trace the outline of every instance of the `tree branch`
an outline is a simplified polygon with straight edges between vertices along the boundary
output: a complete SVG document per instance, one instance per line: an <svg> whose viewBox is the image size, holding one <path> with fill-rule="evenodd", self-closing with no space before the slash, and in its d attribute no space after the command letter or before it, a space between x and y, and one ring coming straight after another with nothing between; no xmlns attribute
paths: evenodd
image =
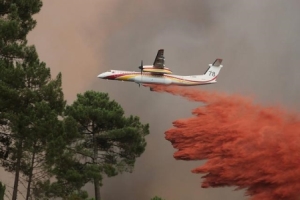
<svg viewBox="0 0 300 200"><path fill-rule="evenodd" d="M92 159L93 157L83 153L75 150L71 148L67 148L67 149L72 151L76 153L76 154L80 154L81 155Z"/></svg>

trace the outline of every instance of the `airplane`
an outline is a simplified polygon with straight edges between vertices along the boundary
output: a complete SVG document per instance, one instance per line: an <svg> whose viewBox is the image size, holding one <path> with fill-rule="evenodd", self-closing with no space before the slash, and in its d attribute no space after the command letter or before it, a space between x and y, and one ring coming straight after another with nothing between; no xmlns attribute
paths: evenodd
<svg viewBox="0 0 300 200"><path fill-rule="evenodd" d="M113 80L134 82L140 85L141 83L143 86L154 85L168 85L189 86L202 85L215 83L221 68L223 67L222 63L222 59L216 59L213 64L209 64L208 69L201 75L191 75L187 76L177 75L172 75L172 71L169 68L165 67L164 49L159 49L155 58L153 65L143 65L143 60L141 61L141 65L139 66L140 72L131 71L113 70L108 71L100 74L97 77L102 79ZM152 90L151 86L149 90Z"/></svg>

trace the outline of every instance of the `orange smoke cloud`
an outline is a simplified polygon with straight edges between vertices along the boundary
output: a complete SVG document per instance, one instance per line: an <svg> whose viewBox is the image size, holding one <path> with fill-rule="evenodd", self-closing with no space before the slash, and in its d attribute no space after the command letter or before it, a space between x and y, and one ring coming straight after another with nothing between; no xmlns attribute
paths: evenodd
<svg viewBox="0 0 300 200"><path fill-rule="evenodd" d="M275 107L264 107L253 103L251 99L236 95L234 96L198 90L176 87L151 86L155 92L166 92L176 95L182 96L192 101L202 102L206 104L193 110L193 117L186 119L177 120L173 122L174 128L170 129L165 132L165 138L171 142L174 148L178 150L174 155L175 159L186 160L208 160L204 165L192 170L193 173L199 173L204 174L202 188L213 187L235 186L239 189L246 189L246 195L250 195L252 200L276 200L280 199L293 200L299 198L300 184L300 121L296 114L290 113L281 108Z"/></svg>

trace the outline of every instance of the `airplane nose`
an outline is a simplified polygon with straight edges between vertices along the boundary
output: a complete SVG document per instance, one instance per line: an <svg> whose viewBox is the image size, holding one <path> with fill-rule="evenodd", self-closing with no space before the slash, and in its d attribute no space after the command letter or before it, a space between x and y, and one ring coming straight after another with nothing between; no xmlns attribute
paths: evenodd
<svg viewBox="0 0 300 200"><path fill-rule="evenodd" d="M104 78L105 74L104 76L104 73L99 74L97 77L100 78Z"/></svg>

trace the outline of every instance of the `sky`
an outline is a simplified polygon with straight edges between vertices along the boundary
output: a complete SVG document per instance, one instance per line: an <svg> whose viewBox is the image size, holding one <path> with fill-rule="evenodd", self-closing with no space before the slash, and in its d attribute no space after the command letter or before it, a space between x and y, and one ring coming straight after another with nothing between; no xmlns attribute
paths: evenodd
<svg viewBox="0 0 300 200"><path fill-rule="evenodd" d="M197 103L165 93L150 92L148 88L140 87L137 84L97 79L97 75L110 69L137 70L142 59L145 64L152 64L158 49L165 49L166 66L176 74L188 75L193 74L202 74L216 58L223 58L223 66L217 84L197 87L206 90L211 90L254 97L257 102L266 105L279 104L291 110L298 112L300 105L298 100L300 96L298 57L300 50L300 42L298 35L300 28L300 3L296 0L285 1L277 0L218 0L212 1L206 0L168 1L156 0L150 1L128 0L85 0L44 0L42 9L35 17L38 26L28 35L29 43L36 46L40 59L50 66L53 78L61 71L65 97L70 105L75 99L77 94L90 90L106 92L124 108L126 115L138 115L142 122L150 124L150 133L147 137L147 145L145 153L137 160L133 174L125 173L112 178L104 178L101 195L104 200L130 200L149 199L156 195L169 200L214 200L218 199L242 200L247 199L242 191L234 191L234 188L219 188L201 189L201 176L190 172L205 161L177 161L172 157L175 150L165 138L164 132L172 127L172 121L182 118L190 117L192 109L198 107ZM89 184L86 189L93 195L93 188Z"/></svg>

